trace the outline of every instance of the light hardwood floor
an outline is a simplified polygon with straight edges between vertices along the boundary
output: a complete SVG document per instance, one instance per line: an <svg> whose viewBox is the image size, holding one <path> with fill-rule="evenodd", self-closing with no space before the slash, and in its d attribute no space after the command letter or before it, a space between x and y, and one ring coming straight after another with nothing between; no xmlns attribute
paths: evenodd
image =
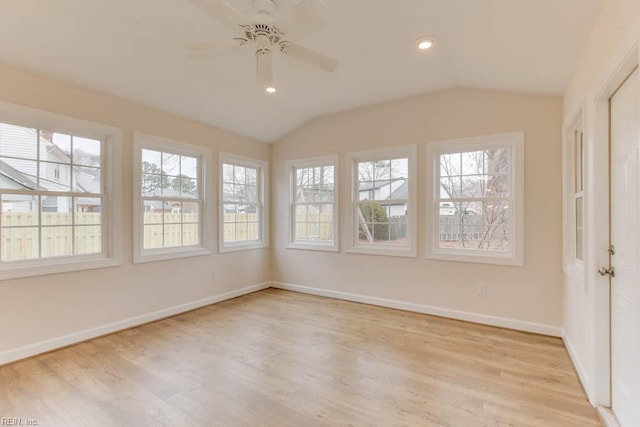
<svg viewBox="0 0 640 427"><path fill-rule="evenodd" d="M279 290L270 289L9 365L0 368L0 417L36 418L40 426L352 426L601 426L595 411L587 401L560 339Z"/></svg>

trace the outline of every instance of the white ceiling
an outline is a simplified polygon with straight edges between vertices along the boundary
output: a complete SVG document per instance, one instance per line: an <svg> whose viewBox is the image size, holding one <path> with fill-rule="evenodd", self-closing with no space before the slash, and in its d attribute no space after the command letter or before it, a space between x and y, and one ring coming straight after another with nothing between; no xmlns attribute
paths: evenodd
<svg viewBox="0 0 640 427"><path fill-rule="evenodd" d="M274 97L262 93L255 84L255 56L251 50L193 59L186 54L183 46L199 42L234 37L233 31L221 21L205 13L188 0L0 0L0 62L24 67L38 72L126 98L130 100L268 142L276 140L312 118L326 114L450 87L464 86L561 95L577 62L581 48L604 0L326 0L329 27L298 42L339 59L340 63L336 72L327 73L279 54L274 57L274 76L280 90ZM412 43L423 33L437 36L437 45L429 52L418 52ZM227 0L230 4L248 15L252 14L251 0ZM280 12L297 4L301 0L277 0Z"/></svg>

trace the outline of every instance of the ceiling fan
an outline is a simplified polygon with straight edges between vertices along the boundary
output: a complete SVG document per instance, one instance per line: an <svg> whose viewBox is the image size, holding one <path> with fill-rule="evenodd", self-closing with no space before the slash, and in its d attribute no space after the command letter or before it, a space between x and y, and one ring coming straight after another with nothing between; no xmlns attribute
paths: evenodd
<svg viewBox="0 0 640 427"><path fill-rule="evenodd" d="M216 18L220 18L237 32L237 36L231 39L193 44L184 47L192 53L221 50L231 47L244 46L255 49L257 68L257 84L268 93L275 93L277 90L273 80L272 61L272 52L276 51L329 72L334 71L338 64L336 60L323 54L295 43L296 40L314 33L326 27L327 23L324 15L325 6L322 0L304 0L288 12L276 17L277 5L274 0L253 0L253 6L256 12L250 19L223 0L190 0L203 10Z"/></svg>

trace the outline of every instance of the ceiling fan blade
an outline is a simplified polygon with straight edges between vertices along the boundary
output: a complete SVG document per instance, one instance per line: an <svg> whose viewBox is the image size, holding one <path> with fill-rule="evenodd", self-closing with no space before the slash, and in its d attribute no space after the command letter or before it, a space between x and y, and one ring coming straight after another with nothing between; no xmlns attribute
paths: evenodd
<svg viewBox="0 0 640 427"><path fill-rule="evenodd" d="M329 72L334 71L337 67L338 61L330 57L310 49L294 43L287 42L282 45L281 51L285 54L299 60L315 66Z"/></svg>
<svg viewBox="0 0 640 427"><path fill-rule="evenodd" d="M246 17L236 9L223 0L191 0L191 2L198 6L203 10L215 18L222 18L223 21L237 30L237 25L245 25L249 23Z"/></svg>
<svg viewBox="0 0 640 427"><path fill-rule="evenodd" d="M225 40L205 42L192 44L185 46L185 49L191 53L196 53L208 51L221 50L243 46L246 44L246 40L237 38Z"/></svg>
<svg viewBox="0 0 640 427"><path fill-rule="evenodd" d="M326 12L326 7L323 0L303 0L287 14L284 15L281 22L276 23L276 27L283 32L288 40L298 40L323 29L327 27Z"/></svg>

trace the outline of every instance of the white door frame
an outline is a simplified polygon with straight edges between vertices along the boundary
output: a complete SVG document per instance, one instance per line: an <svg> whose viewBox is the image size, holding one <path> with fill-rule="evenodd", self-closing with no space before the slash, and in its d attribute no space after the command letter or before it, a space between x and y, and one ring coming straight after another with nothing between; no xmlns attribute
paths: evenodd
<svg viewBox="0 0 640 427"><path fill-rule="evenodd" d="M636 43L608 80L603 84L594 101L595 109L594 113L593 146L588 160L590 173L588 177L588 183L592 197L589 197L589 208L587 212L587 222L590 226L587 232L588 248L588 256L585 265L585 277L589 289L593 289L591 301L593 305L592 329L594 333L592 345L595 365L594 380L594 404L606 407L611 407L611 333L610 291L609 278L597 275L597 269L602 266L609 267L609 256L607 251L609 243L609 135L609 100L630 74L640 63L640 51Z"/></svg>

